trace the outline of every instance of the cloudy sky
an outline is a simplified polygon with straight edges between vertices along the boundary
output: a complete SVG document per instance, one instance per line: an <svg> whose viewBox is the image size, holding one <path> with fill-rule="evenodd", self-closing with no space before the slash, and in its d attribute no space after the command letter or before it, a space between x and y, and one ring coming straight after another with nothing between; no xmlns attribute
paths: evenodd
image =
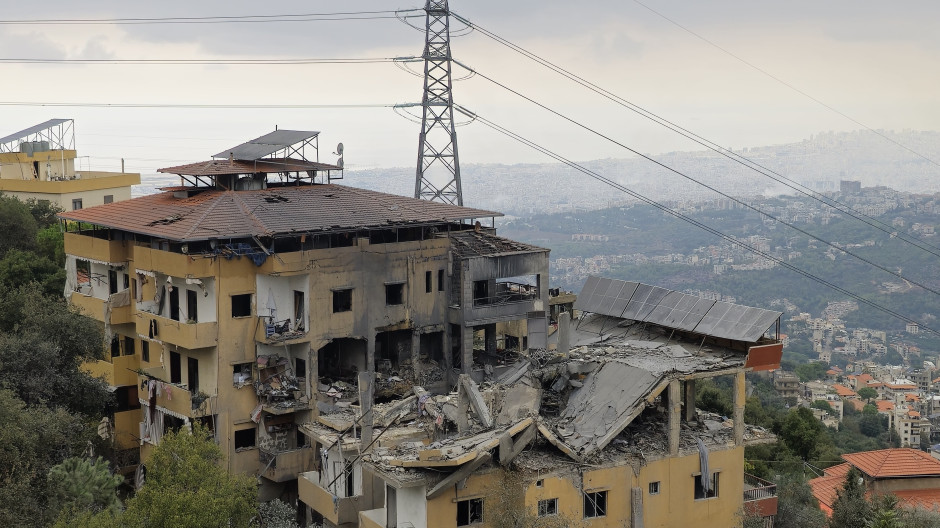
<svg viewBox="0 0 940 528"><path fill-rule="evenodd" d="M165 24L89 24L9 23L43 18L80 19L277 15L394 10L421 7L415 3L367 0L250 2L237 0L139 2L46 0L41 11L22 1L5 6L0 32L0 136L57 116L76 119L77 146L88 168L114 170L125 157L128 170L151 173L158 167L199 160L277 127L321 131L321 160L332 161L332 146L344 141L347 167L412 166L416 158L418 126L387 108L295 108L291 109L175 108L171 105L361 105L418 102L423 82L391 63L327 65L215 64L204 65L50 64L20 64L12 59L149 59L264 60L420 56L424 36L395 18L356 20ZM940 3L930 0L899 3L869 0L791 1L591 0L576 2L553 0L451 0L450 8L473 22L560 65L622 97L722 145L734 148L799 141L821 131L863 128L940 130L940 35L935 27L940 15ZM459 61L645 153L698 149L686 140L546 70L476 31L453 40L453 54ZM626 156L630 154L556 118L478 76L455 84L457 103L576 160ZM475 122L458 130L462 163L548 161ZM170 105L154 108L53 107L17 105L24 102Z"/></svg>

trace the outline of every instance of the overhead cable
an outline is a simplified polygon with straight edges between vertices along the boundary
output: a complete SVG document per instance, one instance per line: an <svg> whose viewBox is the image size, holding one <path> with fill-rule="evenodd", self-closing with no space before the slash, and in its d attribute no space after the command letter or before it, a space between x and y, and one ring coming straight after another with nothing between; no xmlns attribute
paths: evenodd
<svg viewBox="0 0 940 528"><path fill-rule="evenodd" d="M940 336L940 330L926 326L922 323L846 289L812 273L761 250L747 243L662 204L560 155L522 136L459 105L455 105L455 109L494 130L552 158L596 180L600 181L668 214L729 242L735 244L784 268L790 270L864 304L905 322L918 324L924 330Z"/></svg>
<svg viewBox="0 0 940 528"><path fill-rule="evenodd" d="M852 251L820 237L764 211L759 208L699 180L636 150L617 140L527 96L486 75L476 71L477 75L543 109L585 130L622 148L667 170L734 202L834 249L847 254L882 271L934 294L940 296L940 291L930 287L922 283L903 276L900 272L892 270ZM464 69L475 71L458 61L453 61Z"/></svg>
<svg viewBox="0 0 940 528"><path fill-rule="evenodd" d="M219 16L181 17L139 17L117 18L81 18L0 20L0 25L97 25L108 24L121 25L164 24L209 24L232 23L263 23L288 22L333 21L386 19L394 19L403 16L416 16L398 14L416 11L420 9L401 10L357 11L291 14L259 15Z"/></svg>
<svg viewBox="0 0 940 528"><path fill-rule="evenodd" d="M940 246L934 245L916 236L902 232L883 222L833 198L827 197L810 189L795 181L751 159L727 149L665 118L611 92L484 28L461 17L457 14L452 15L466 24L471 25L482 34L543 66L617 104L673 131L712 151L761 174L803 195L871 226L903 242L914 246L935 256L940 257Z"/></svg>

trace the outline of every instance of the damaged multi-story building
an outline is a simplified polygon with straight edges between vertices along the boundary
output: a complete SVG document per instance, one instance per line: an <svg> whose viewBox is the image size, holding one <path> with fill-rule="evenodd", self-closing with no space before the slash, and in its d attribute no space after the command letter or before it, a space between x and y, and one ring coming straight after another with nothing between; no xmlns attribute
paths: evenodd
<svg viewBox="0 0 940 528"><path fill-rule="evenodd" d="M484 369L503 360L497 351L529 344L520 327L544 342L548 326L548 250L498 237L491 226L498 213L374 192L332 183L343 174L340 166L317 162L318 132L279 130L217 154L211 160L160 170L181 176L181 184L156 195L61 214L66 225L67 297L89 315L105 322L110 357L92 366L114 386L118 402L113 418L116 444L125 449L138 445L144 460L165 430L199 420L214 430L230 471L260 475L277 486L262 486L277 491L314 463L312 446L297 427L316 418L317 401L357 395L359 373L373 374L376 400L399 397L417 383L434 392L447 392L459 372L483 379Z"/></svg>
<svg viewBox="0 0 940 528"><path fill-rule="evenodd" d="M105 323L111 357L95 367L110 374L119 402L113 417L115 444L140 454L143 465L165 432L199 421L211 430L231 472L258 475L261 500L279 497L295 502L302 520L327 526L398 527L496 526L511 518L566 517L589 526L732 526L746 509L772 521L776 505L773 485L744 474L744 445L773 440L771 433L744 424L744 373L777 367L783 347L777 339L780 313L709 300L642 284L591 277L572 308L573 295L548 290L548 250L497 236L493 224L499 213L396 196L339 185L341 167L316 161L318 133L280 130L215 155L211 160L161 170L181 177L181 184L152 196L61 214L66 225L67 291L72 303ZM717 416L694 408L696 381L716 377L730 378L734 396L733 416Z"/></svg>

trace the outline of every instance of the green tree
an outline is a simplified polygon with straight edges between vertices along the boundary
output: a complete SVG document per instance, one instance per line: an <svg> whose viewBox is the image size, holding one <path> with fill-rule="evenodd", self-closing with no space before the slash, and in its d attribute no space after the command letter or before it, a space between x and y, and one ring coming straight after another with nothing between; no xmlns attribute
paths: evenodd
<svg viewBox="0 0 940 528"><path fill-rule="evenodd" d="M57 226L58 222L57 214L64 212L61 206L48 200L40 200L29 198L24 203L40 229L46 228L52 226Z"/></svg>
<svg viewBox="0 0 940 528"><path fill-rule="evenodd" d="M842 489L838 493L837 497L832 506L833 511L829 523L829 528L865 528L872 517L871 508L864 496L865 490L861 481L861 474L856 468L852 467L847 475Z"/></svg>
<svg viewBox="0 0 940 528"><path fill-rule="evenodd" d="M28 206L14 197L4 195L0 192L0 234L0 259L11 249L32 250L36 244L37 223L33 217Z"/></svg>
<svg viewBox="0 0 940 528"><path fill-rule="evenodd" d="M857 393L859 397L869 402L873 399L877 398L878 394L877 390L871 387L866 386L858 390Z"/></svg>
<svg viewBox="0 0 940 528"><path fill-rule="evenodd" d="M101 332L95 321L77 313L62 300L44 296L28 285L10 290L0 289L0 379L3 387L13 390L28 405L51 404L64 406L70 411L92 417L100 417L111 398L105 383L90 376L79 368L84 361L101 357L103 349Z"/></svg>
<svg viewBox="0 0 940 528"><path fill-rule="evenodd" d="M31 251L25 251L15 248L8 251L0 260L0 288L11 289L23 284L34 283L38 285L40 290L44 295L54 298L61 297L65 282L65 271L63 267L55 264L52 260Z"/></svg>
<svg viewBox="0 0 940 528"><path fill-rule="evenodd" d="M816 409L825 411L831 415L837 414L828 401L827 400L816 400L811 403L810 407Z"/></svg>
<svg viewBox="0 0 940 528"><path fill-rule="evenodd" d="M68 457L83 453L95 432L80 419L62 409L50 409L42 405L27 405L10 390L0 389L0 526L12 526L30 528L48 525L55 513L47 504L48 474L51 468Z"/></svg>
<svg viewBox="0 0 940 528"><path fill-rule="evenodd" d="M93 461L83 457L71 457L52 467L48 473L49 491L48 495L50 508L57 512L65 509L95 511L110 510L116 513L123 507L117 495L117 489L123 481L123 476L112 474L106 461L100 457Z"/></svg>
<svg viewBox="0 0 940 528"><path fill-rule="evenodd" d="M299 528L295 520L296 516L296 510L286 503L278 499L259 504L258 511L258 521L259 528Z"/></svg>
<svg viewBox="0 0 940 528"><path fill-rule="evenodd" d="M778 509L774 524L775 528L823 528L826 523L826 517L820 509L810 487L800 475L784 475L777 480Z"/></svg>
<svg viewBox="0 0 940 528"><path fill-rule="evenodd" d="M153 452L148 464L147 481L134 497L127 501L127 508L118 520L120 526L128 528L173 528L183 526L194 528L248 528L256 514L256 482L247 476L231 475L219 464L222 459L222 451L212 440L207 430L196 423L191 434L185 430L165 435Z"/></svg>
<svg viewBox="0 0 940 528"><path fill-rule="evenodd" d="M806 382L824 379L826 376L826 372L829 368L827 364L822 362L818 362L805 363L801 364L796 367L795 372L802 382Z"/></svg>
<svg viewBox="0 0 940 528"><path fill-rule="evenodd" d="M862 434L873 438L879 436L884 430L886 428L881 416L879 415L876 407L871 404L867 404L863 409L861 418L859 420L859 429Z"/></svg>
<svg viewBox="0 0 940 528"><path fill-rule="evenodd" d="M817 444L823 434L823 426L820 421L816 419L810 409L804 407L800 407L791 410L785 418L780 431L780 437L795 454L804 460L812 459L817 449Z"/></svg>

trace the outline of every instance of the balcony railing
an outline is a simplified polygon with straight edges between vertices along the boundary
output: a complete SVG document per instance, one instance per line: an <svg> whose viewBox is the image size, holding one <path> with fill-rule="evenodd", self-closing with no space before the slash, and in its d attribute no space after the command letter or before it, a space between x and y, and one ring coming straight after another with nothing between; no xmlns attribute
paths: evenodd
<svg viewBox="0 0 940 528"><path fill-rule="evenodd" d="M313 463L313 451L311 447L304 447L291 450L278 452L263 449L259 449L260 461L264 468L261 475L275 482L283 482L295 479L300 474L309 470Z"/></svg>
<svg viewBox="0 0 940 528"><path fill-rule="evenodd" d="M136 321L137 325L137 333L141 335L152 335L153 338L185 348L190 349L206 348L216 346L218 339L218 322L190 323L179 321L138 310Z"/></svg>
<svg viewBox="0 0 940 528"><path fill-rule="evenodd" d="M297 325L290 319L286 319L278 321L273 321L271 317L263 316L259 318L259 326L256 335L256 340L260 342L270 344L279 343L292 344L303 340L308 336L303 324Z"/></svg>
<svg viewBox="0 0 940 528"><path fill-rule="evenodd" d="M474 297L473 302L474 307L489 306L531 301L539 298L538 288L534 286L524 284L505 282L497 283L497 291L495 295L483 297Z"/></svg>
<svg viewBox="0 0 940 528"><path fill-rule="evenodd" d="M759 478L755 476L745 473L744 476L744 502L753 501L776 497L776 484Z"/></svg>
<svg viewBox="0 0 940 528"><path fill-rule="evenodd" d="M217 413L217 396L209 396L202 392L194 394L188 389L176 384L161 382L165 384L161 387L160 394L155 396L157 406L169 410L176 414L192 418L207 416ZM142 382L159 381L167 379L165 370L160 366L142 370L146 374L138 374L137 386L144 386ZM139 394L141 399L145 401L149 400L147 391L143 391Z"/></svg>

